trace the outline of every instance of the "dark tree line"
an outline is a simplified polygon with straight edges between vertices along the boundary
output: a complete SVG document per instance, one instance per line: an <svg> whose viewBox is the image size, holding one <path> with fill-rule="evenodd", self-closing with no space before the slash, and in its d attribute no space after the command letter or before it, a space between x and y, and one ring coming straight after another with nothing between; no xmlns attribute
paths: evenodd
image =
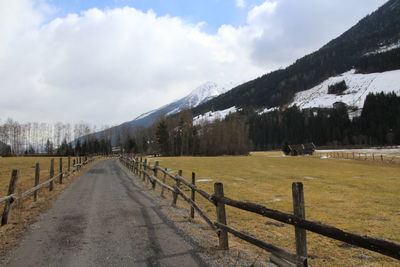
<svg viewBox="0 0 400 267"><path fill-rule="evenodd" d="M111 141L107 139L88 139L81 142L79 139L76 143L74 148L75 150L75 154L80 156L94 154L107 154L105 155L111 154L111 148L112 150Z"/></svg>
<svg viewBox="0 0 400 267"><path fill-rule="evenodd" d="M83 141L82 143L80 139L77 139L74 145L70 142L71 143L67 143L66 139L64 139L60 146L56 149L53 148L53 145L50 140L47 141L46 146L46 150L47 154L53 155L64 156L80 156L97 154L101 154L106 155L111 154L112 150L111 141L108 139L99 139L91 138Z"/></svg>
<svg viewBox="0 0 400 267"><path fill-rule="evenodd" d="M189 111L185 111L175 116L163 118L155 124L155 143L151 148L157 153L165 156L202 155L210 156L227 154L231 155L248 154L250 149L248 133L248 127L245 117L239 114L234 114L228 117L224 120L218 120L211 122L206 122L200 125L193 125L193 118Z"/></svg>
<svg viewBox="0 0 400 267"><path fill-rule="evenodd" d="M350 119L348 113L348 107L342 103L336 103L333 109L317 108L301 110L296 106L259 115L252 107L242 108L239 112L229 115L223 120L218 120L198 125L193 125L193 117L189 110L175 115L161 118L152 126L142 130L131 136L120 137L121 145L126 152L161 155L165 156L202 155L212 156L217 155L231 155L246 154L251 150L263 150L280 149L283 143L288 142L292 144L313 142L316 146L349 146L360 145L367 146L400 144L400 98L393 93L387 94L380 93L367 96L361 116Z"/></svg>
<svg viewBox="0 0 400 267"><path fill-rule="evenodd" d="M360 134L366 137L366 143L370 145L389 145L400 144L400 97L393 93L388 94L380 93L378 94L371 94L367 96L361 116L353 120L354 124L356 128L355 131Z"/></svg>
<svg viewBox="0 0 400 267"><path fill-rule="evenodd" d="M282 111L275 111L260 115L248 109L247 113L250 132L250 138L256 150L264 150L280 148L285 141L295 144L300 143L314 142L318 146L322 146L327 145L331 146L360 145L375 146L400 144L400 118L398 115L400 111L400 98L393 93L387 94L382 93L368 95L364 104L363 110L360 117L356 117L352 120L349 119L346 106L338 104L332 109L323 109L319 108L304 110L300 110L296 107L292 107Z"/></svg>

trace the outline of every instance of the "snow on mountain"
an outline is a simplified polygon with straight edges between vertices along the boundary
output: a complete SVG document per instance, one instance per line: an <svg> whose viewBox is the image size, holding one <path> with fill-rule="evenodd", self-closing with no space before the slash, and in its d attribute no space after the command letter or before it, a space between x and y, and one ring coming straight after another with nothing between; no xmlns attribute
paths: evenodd
<svg viewBox="0 0 400 267"><path fill-rule="evenodd" d="M180 99L156 109L142 114L133 120L129 122L125 123L131 125L135 127L139 127L141 126L146 127L151 125L155 121L162 115L171 115L179 112L185 109L189 109L209 100L225 92L234 87L232 84L221 86L214 82L207 82L193 90L190 94Z"/></svg>
<svg viewBox="0 0 400 267"><path fill-rule="evenodd" d="M387 52L395 49L400 48L400 40L396 42L388 45L385 45L381 46L376 50L375 51L366 53L365 56L378 54Z"/></svg>
<svg viewBox="0 0 400 267"><path fill-rule="evenodd" d="M199 115L193 118L193 124L195 125L199 125L208 122L212 122L218 119L221 120L222 120L228 115L237 111L237 108L234 106L224 110L214 111L207 112L201 115Z"/></svg>
<svg viewBox="0 0 400 267"><path fill-rule="evenodd" d="M398 95L400 95L400 70L389 71L381 73L359 74L354 72L356 70L352 70L328 79L316 86L308 90L296 93L293 101L290 106L296 105L302 109L319 107L324 108L332 108L335 102L342 102L353 108L362 109L366 97L369 93L373 93L386 92L384 93L394 92ZM343 81L345 82L348 88L341 95L332 94L328 94L328 87Z"/></svg>
<svg viewBox="0 0 400 267"><path fill-rule="evenodd" d="M280 109L277 107L273 107L271 108L266 108L258 112L259 115L270 112L275 111Z"/></svg>
<svg viewBox="0 0 400 267"><path fill-rule="evenodd" d="M159 109L154 109L156 110L152 110L142 114L135 118L135 120L143 119L144 118L150 115L158 110Z"/></svg>
<svg viewBox="0 0 400 267"><path fill-rule="evenodd" d="M369 93L378 93L383 92L387 93L394 92L400 96L400 70L389 71L380 73L374 73L364 74L356 73L354 69L340 75L329 78L320 84L310 89L296 93L293 101L289 106L297 105L300 109L317 108L332 108L336 102L342 102L351 108L349 113L350 117L359 116L366 98ZM195 117L192 122L196 125L206 122L211 122L217 119L223 119L228 115L237 111L237 107L231 107L227 109L216 111L211 111ZM340 94L328 94L328 87L336 84L344 80L348 88ZM279 109L279 107L272 107L259 110L258 114L268 113Z"/></svg>
<svg viewBox="0 0 400 267"><path fill-rule="evenodd" d="M189 95L178 101L182 103L180 105L174 109L168 112L167 115L170 115L178 112L186 108L190 108L195 107L227 91L233 87L223 86L219 86L217 83L213 82L206 82L192 91Z"/></svg>

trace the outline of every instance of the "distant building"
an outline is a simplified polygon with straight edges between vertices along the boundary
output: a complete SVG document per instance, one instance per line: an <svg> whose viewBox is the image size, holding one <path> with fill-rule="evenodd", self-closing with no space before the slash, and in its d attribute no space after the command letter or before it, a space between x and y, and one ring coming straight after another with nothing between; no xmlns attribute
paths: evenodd
<svg viewBox="0 0 400 267"><path fill-rule="evenodd" d="M315 152L316 146L312 143L308 143L304 144L297 144L287 145L288 149L287 150L287 155L295 156L300 155L311 155Z"/></svg>

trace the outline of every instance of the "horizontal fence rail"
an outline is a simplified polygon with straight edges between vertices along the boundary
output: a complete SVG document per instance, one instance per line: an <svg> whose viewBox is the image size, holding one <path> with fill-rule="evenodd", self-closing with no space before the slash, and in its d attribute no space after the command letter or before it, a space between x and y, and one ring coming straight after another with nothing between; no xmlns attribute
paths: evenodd
<svg viewBox="0 0 400 267"><path fill-rule="evenodd" d="M67 171L63 172L62 165L62 158L60 158L59 172L56 174L54 174L54 159L51 159L50 170L50 178L42 183L39 183L40 175L40 167L39 163L36 164L35 169L35 186L19 194L15 193L17 182L19 175L19 170L13 170L12 172L8 190L8 195L0 198L0 203L5 202L4 209L1 218L1 226L6 225L11 211L12 206L14 202L25 198L33 194L34 194L34 201L37 201L38 195L38 191L44 187L49 186L49 191L53 191L54 182L58 181L62 185L62 179L68 177L73 173L78 171L85 165L95 160L95 157L84 157L79 157L73 160L73 164L71 167L71 159L72 158L68 157L68 162Z"/></svg>
<svg viewBox="0 0 400 267"><path fill-rule="evenodd" d="M400 259L400 245L389 241L359 235L344 231L335 227L316 222L303 219L293 215L270 209L260 205L252 203L238 201L223 197L213 196L214 199L227 205L258 214L284 223L293 225L312 232L337 240L373 251L398 259Z"/></svg>
<svg viewBox="0 0 400 267"><path fill-rule="evenodd" d="M272 254L269 260L279 266L308 266L307 259L306 230L332 239L337 240L391 257L395 259L400 259L400 244L381 239L358 235L353 233L347 232L338 228L321 223L305 219L304 204L303 187L302 183L293 183L292 190L293 194L294 214L285 213L280 211L274 210L258 204L240 201L231 199L223 195L223 185L220 183L215 183L215 190L214 194L210 194L198 188L195 184L195 174L192 172L192 183L184 178L180 170L176 176L172 174L165 168L160 167L157 160L153 167L148 163L147 159L131 157L125 155L120 157L120 162L124 164L126 167L145 181L152 184L154 190L157 184L161 186L161 196L164 196L164 189L172 192L172 205L176 205L177 197L181 196L202 219L217 233L219 240L221 249L229 249L227 232L247 242L265 250ZM291 225L295 226L296 254L290 252L252 236L229 227L226 223L225 205L226 205L250 212ZM213 222L195 201L194 193L197 193L216 207L217 221ZM180 188L182 184L188 187L192 193L190 197ZM176 184L172 186L167 185L166 180L167 177L172 179ZM163 175L162 181L157 177L158 173Z"/></svg>
<svg viewBox="0 0 400 267"><path fill-rule="evenodd" d="M393 154L381 154L377 152L375 153L371 152L367 153L363 152L348 152L350 151L342 152L318 152L318 151L312 156L315 157L320 157L338 159L356 160L361 161L371 161L378 162L395 164L399 164L400 162L400 155Z"/></svg>

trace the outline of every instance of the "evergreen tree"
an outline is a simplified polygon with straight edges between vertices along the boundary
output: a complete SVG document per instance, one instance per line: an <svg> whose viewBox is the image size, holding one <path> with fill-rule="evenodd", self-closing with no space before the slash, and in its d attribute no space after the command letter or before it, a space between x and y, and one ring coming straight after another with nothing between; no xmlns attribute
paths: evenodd
<svg viewBox="0 0 400 267"><path fill-rule="evenodd" d="M170 154L169 147L169 135L167 125L165 121L163 120L161 121L160 121L157 127L156 135L156 139L159 149L160 153L163 155L168 155Z"/></svg>
<svg viewBox="0 0 400 267"><path fill-rule="evenodd" d="M45 147L46 152L49 154L53 154L54 150L53 143L48 139L47 139Z"/></svg>

